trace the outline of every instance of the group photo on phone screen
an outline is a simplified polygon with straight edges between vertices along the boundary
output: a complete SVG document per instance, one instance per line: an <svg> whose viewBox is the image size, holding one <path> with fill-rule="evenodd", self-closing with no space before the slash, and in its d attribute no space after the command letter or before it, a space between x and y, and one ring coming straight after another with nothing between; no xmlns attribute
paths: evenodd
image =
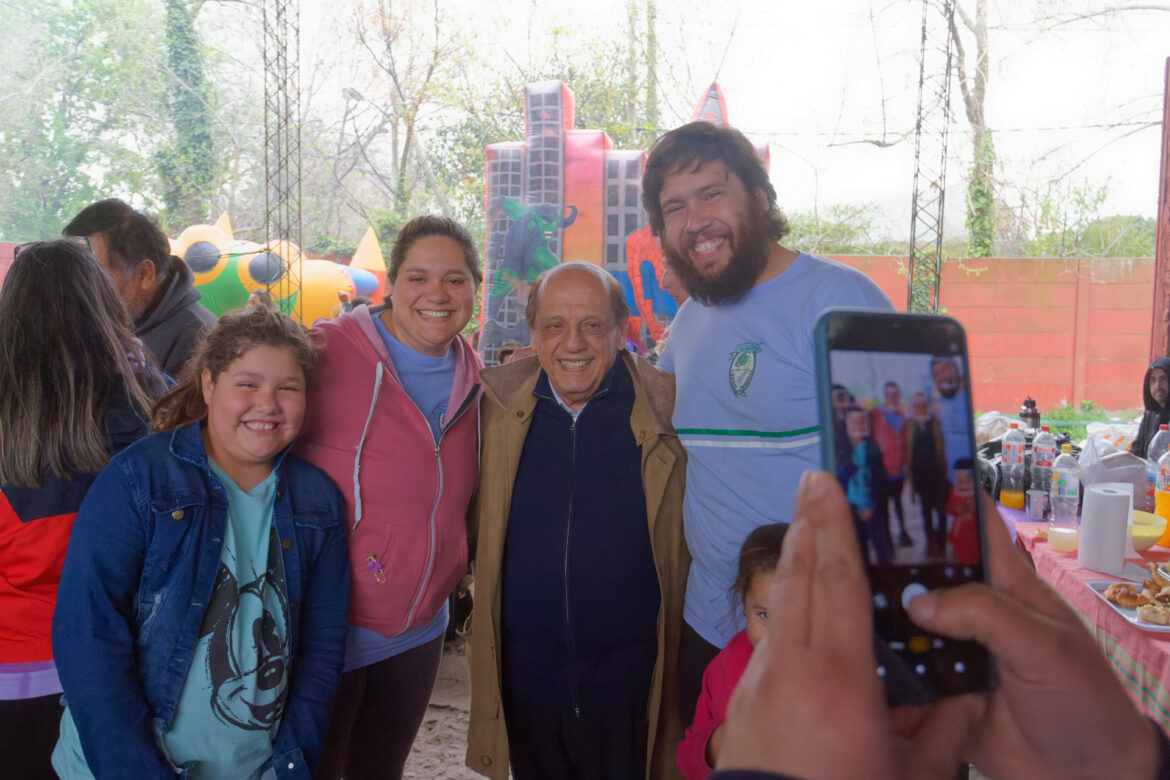
<svg viewBox="0 0 1170 780"><path fill-rule="evenodd" d="M845 489L866 560L872 565L922 565L926 564L977 565L980 561L980 543L975 504L976 484L968 410L966 368L961 357L909 353L832 350L830 356L833 439L837 475Z"/></svg>

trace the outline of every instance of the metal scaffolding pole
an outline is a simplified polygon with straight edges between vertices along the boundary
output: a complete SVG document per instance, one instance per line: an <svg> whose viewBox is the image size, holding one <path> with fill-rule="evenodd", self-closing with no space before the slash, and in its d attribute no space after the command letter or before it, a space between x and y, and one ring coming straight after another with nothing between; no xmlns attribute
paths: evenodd
<svg viewBox="0 0 1170 780"><path fill-rule="evenodd" d="M953 43L953 5L951 0L923 0L923 9L918 106L915 139L915 164L910 233L908 311L937 313L941 272L948 128L950 121L950 92Z"/></svg>
<svg viewBox="0 0 1170 780"><path fill-rule="evenodd" d="M252 275L256 279L265 278L274 298L279 299L286 314L299 318L301 311L300 293L301 285L300 248L302 244L301 211L301 187L299 57L299 0L265 0L263 7L265 91L266 251L267 268L255 268Z"/></svg>

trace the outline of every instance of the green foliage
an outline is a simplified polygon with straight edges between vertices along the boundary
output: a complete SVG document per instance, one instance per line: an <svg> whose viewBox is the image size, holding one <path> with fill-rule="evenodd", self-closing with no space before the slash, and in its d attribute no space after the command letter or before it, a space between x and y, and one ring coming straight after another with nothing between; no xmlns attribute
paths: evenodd
<svg viewBox="0 0 1170 780"><path fill-rule="evenodd" d="M397 210L377 211L372 214L373 226L384 258L388 266L390 260L390 255L398 234L402 227L411 219L413 215L403 213Z"/></svg>
<svg viewBox="0 0 1170 780"><path fill-rule="evenodd" d="M1067 184L1063 190L1051 190L1039 199L1031 237L1023 245L1024 253L1030 256L1103 258L1108 257L1154 257L1156 241L1156 220L1134 215L1119 215L1101 216L1100 211L1108 195L1108 185Z"/></svg>
<svg viewBox="0 0 1170 780"><path fill-rule="evenodd" d="M905 254L907 247L876 237L878 209L875 204L836 204L816 211L797 211L788 215L791 231L789 241L802 250L817 254Z"/></svg>
<svg viewBox="0 0 1170 780"><path fill-rule="evenodd" d="M15 240L52 238L84 205L109 195L133 196L149 205L157 180L149 160L158 135L156 107L162 90L162 73L157 67L161 29L156 6L144 0L7 0L0 5L0 29L11 31L0 48L0 102L5 107L0 133L0 239Z"/></svg>
<svg viewBox="0 0 1170 780"><path fill-rule="evenodd" d="M997 222L995 195L993 187L993 179L996 156L990 131L985 131L985 135L976 145L967 188L967 208L966 227L968 231L968 254L972 257L991 257L994 252Z"/></svg>
<svg viewBox="0 0 1170 780"><path fill-rule="evenodd" d="M1097 404L1090 400L1083 400L1079 409L1071 404L1061 404L1042 414L1040 423L1048 425L1053 433L1068 433L1074 442L1082 440L1086 437L1086 427L1088 423L1100 421L1109 421L1113 418Z"/></svg>
<svg viewBox="0 0 1170 780"><path fill-rule="evenodd" d="M200 42L194 23L195 11L183 0L165 0L165 34L168 62L172 76L168 86L169 103L166 110L175 134L173 141L158 152L156 159L163 185L166 208L166 224L180 228L205 221L209 215L209 204L215 180L215 159L209 98L211 90L205 77Z"/></svg>
<svg viewBox="0 0 1170 780"><path fill-rule="evenodd" d="M357 248L357 244L327 235L318 235L305 244L307 252L324 257L333 256L340 258L352 258Z"/></svg>
<svg viewBox="0 0 1170 780"><path fill-rule="evenodd" d="M1079 247L1084 257L1151 257L1155 256L1157 220L1134 215L1112 215L1095 220L1080 235Z"/></svg>

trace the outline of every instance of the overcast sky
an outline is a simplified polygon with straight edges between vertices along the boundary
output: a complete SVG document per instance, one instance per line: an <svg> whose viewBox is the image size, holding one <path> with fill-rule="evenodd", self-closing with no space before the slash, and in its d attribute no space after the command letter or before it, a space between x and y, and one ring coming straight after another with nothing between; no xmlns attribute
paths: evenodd
<svg viewBox="0 0 1170 780"><path fill-rule="evenodd" d="M815 3L762 0L711 0L704 2L658 0L658 30L668 60L686 60L688 72L665 74L692 103L715 77L725 91L731 123L772 146L772 177L785 208L803 211L838 203L875 203L882 209L894 238L908 234L922 5L918 0L821 0ZM1156 215L1160 128L1139 126L1160 121L1165 62L1170 53L1170 12L1134 12L1065 24L1045 32L1039 15L1058 13L1072 2L989 0L991 70L986 109L1006 180L1017 186L1036 186L1070 172L1073 183L1109 184L1110 196L1102 212ZM625 0L490 2L495 21L486 23L469 13L477 29L494 36L500 57L521 57L530 31L560 26L591 31L610 20L625 23ZM947 232L962 230L963 186L971 152L969 130L957 88L952 91ZM906 138L890 148L855 142L875 139L891 141ZM1106 3L1081 0L1081 10L1105 9Z"/></svg>
<svg viewBox="0 0 1170 780"><path fill-rule="evenodd" d="M876 204L886 233L897 240L907 238L911 197L922 6L920 0L820 0L814 3L779 0L658 0L658 31L665 62L659 75L676 112L663 120L684 122L705 86L717 78L725 92L731 123L772 147L772 176L784 209L806 211L838 204ZM1001 163L1000 176L1013 187L1038 187L1065 174L1072 185L1110 186L1103 214L1156 215L1160 127L1142 125L1160 122L1165 62L1170 53L1170 12L1128 12L1045 28L1041 16L1108 8L1103 0L989 0L990 74L986 108ZM607 33L624 35L627 0L439 0L443 18L469 32L481 56L505 70L532 57L530 49L548 45L548 32L557 26L584 40ZM971 156L969 129L957 87L953 89L949 141L947 234L963 233L965 179ZM307 46L355 2L321 4L307 0L302 9ZM899 141L883 149L865 140Z"/></svg>

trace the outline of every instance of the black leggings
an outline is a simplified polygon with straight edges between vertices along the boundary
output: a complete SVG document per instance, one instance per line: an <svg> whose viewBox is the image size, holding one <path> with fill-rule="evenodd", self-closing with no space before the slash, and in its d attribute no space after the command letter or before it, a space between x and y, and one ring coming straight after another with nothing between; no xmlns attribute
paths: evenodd
<svg viewBox="0 0 1170 780"><path fill-rule="evenodd" d="M0 700L0 780L56 780L57 776L50 763L50 758L59 736L60 721L64 709L60 702L61 694L57 693L52 695L28 699Z"/></svg>
<svg viewBox="0 0 1170 780"><path fill-rule="evenodd" d="M379 662L343 673L335 696L330 723L327 731L318 780L364 780L368 779L395 780L402 777L405 764L426 711L442 657L443 639L441 634L430 642Z"/></svg>

